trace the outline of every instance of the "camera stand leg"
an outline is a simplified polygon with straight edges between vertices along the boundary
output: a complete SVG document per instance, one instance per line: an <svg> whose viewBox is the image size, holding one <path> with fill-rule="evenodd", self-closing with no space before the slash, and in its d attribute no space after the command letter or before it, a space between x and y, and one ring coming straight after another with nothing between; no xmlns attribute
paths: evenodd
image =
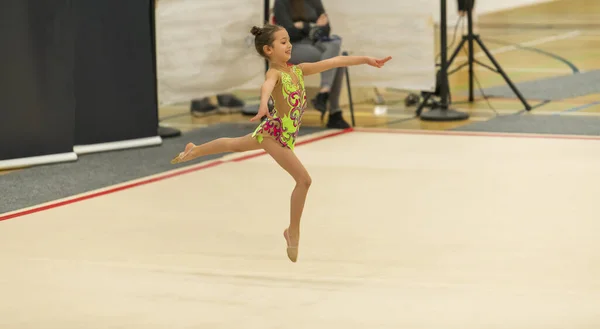
<svg viewBox="0 0 600 329"><path fill-rule="evenodd" d="M504 79L511 89L517 96L528 112L532 109L523 96L510 79L506 73L492 55L491 53L484 44L478 35L474 35L474 39L485 53L489 60L492 62L496 69L496 72L500 74Z"/></svg>

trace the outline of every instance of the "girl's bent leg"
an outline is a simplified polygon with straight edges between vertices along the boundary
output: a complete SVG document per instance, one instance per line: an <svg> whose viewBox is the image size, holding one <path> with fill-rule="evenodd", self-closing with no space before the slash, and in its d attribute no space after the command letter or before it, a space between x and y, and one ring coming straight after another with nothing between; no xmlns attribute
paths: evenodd
<svg viewBox="0 0 600 329"><path fill-rule="evenodd" d="M290 216L290 223L284 234L288 243L288 256L294 263L297 258L297 248L299 243L300 227L300 222L306 199L309 188L312 182L311 178L307 171L300 161L296 156L294 152L287 148L283 147L275 141L270 139L263 140L263 147L268 154L270 154L277 163L292 176L296 183L291 195Z"/></svg>
<svg viewBox="0 0 600 329"><path fill-rule="evenodd" d="M260 144L249 134L245 136L234 138L221 138L199 145L195 145L192 143L188 143L185 148L184 152L180 153L176 158L172 160L172 163L176 163L189 161L198 157L228 152L243 152L262 148Z"/></svg>

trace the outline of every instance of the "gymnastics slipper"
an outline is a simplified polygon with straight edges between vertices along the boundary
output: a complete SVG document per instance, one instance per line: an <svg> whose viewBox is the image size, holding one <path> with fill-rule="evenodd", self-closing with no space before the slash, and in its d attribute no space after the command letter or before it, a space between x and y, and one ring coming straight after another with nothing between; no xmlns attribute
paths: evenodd
<svg viewBox="0 0 600 329"><path fill-rule="evenodd" d="M190 153L194 146L194 144L190 143L188 143L184 152L182 152L171 160L170 163L172 164L176 164L184 161L182 159Z"/></svg>
<svg viewBox="0 0 600 329"><path fill-rule="evenodd" d="M284 238L286 239L287 249L287 253L288 257L292 262L296 262L297 261L298 253L298 246L290 246L290 243L288 233L288 229L285 229L284 232Z"/></svg>

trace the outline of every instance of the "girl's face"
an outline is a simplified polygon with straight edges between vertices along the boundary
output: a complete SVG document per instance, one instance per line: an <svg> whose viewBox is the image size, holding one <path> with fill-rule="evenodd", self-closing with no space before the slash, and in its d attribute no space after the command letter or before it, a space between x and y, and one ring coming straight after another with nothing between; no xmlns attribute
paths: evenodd
<svg viewBox="0 0 600 329"><path fill-rule="evenodd" d="M265 46L265 53L272 61L281 62L288 62L291 57L292 44L291 44L288 32L282 28L273 34L274 40L272 46Z"/></svg>

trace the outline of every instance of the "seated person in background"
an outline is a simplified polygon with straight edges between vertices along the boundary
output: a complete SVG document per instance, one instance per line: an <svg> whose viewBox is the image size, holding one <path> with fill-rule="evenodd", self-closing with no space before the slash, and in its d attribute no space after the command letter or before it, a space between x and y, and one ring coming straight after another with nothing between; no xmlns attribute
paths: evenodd
<svg viewBox="0 0 600 329"><path fill-rule="evenodd" d="M292 64L299 64L303 62L315 62L331 58L340 55L341 39L336 36L329 37L330 25L321 0L274 0L274 17L277 24L284 27L288 33L293 47L290 62ZM313 106L324 115L327 111L327 106L329 102L329 116L327 124L328 128L344 129L351 126L342 118L342 111L339 105L339 100L344 76L345 68L337 68L320 73L321 80L319 93L312 101Z"/></svg>

